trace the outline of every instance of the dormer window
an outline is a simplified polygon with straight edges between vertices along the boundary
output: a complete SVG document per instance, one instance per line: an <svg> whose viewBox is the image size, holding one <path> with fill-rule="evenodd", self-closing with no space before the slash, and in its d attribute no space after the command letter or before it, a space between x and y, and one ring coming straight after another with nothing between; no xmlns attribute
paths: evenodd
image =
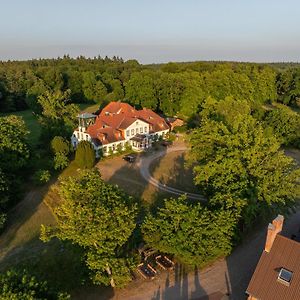
<svg viewBox="0 0 300 300"><path fill-rule="evenodd" d="M105 112L105 114L107 117L110 113L109 112Z"/></svg>
<svg viewBox="0 0 300 300"><path fill-rule="evenodd" d="M284 268L281 268L281 269L278 276L278 281L279 281L284 284L289 286L292 278L293 272L290 271Z"/></svg>

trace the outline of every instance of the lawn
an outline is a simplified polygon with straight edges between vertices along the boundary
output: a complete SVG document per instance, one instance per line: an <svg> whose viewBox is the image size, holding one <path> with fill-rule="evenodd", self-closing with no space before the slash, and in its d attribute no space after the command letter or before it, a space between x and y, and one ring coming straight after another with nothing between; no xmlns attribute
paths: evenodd
<svg viewBox="0 0 300 300"><path fill-rule="evenodd" d="M171 187L188 192L193 193L199 193L199 189L194 185L193 180L194 176L191 168L186 168L185 166L186 156L185 152L181 151L173 152L167 154L161 158L156 159L150 166L150 172L153 177L163 183Z"/></svg>
<svg viewBox="0 0 300 300"><path fill-rule="evenodd" d="M97 111L98 109L99 111L99 104L92 104L92 105L88 103L82 103L78 104L78 105L80 109L80 111L84 111L89 113L93 113Z"/></svg>

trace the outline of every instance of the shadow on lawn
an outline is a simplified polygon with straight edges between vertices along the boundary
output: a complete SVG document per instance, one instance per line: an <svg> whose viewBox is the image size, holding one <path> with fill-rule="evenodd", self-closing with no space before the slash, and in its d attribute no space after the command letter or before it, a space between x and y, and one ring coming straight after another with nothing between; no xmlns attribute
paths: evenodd
<svg viewBox="0 0 300 300"><path fill-rule="evenodd" d="M43 206L42 202L44 197L48 192L52 182L48 182L50 183L42 187L36 188L32 191L28 192L24 199L11 210L8 214L8 220L5 226L5 228L0 237L0 262L2 266L7 256L12 255L16 251L18 251L18 248L24 247L23 244L28 242L35 237L39 235L40 225L44 220L41 220L43 211L42 211L40 215L40 210L45 210L45 212L48 208ZM42 222L39 224L37 224L38 220ZM52 220L47 220L50 222Z"/></svg>

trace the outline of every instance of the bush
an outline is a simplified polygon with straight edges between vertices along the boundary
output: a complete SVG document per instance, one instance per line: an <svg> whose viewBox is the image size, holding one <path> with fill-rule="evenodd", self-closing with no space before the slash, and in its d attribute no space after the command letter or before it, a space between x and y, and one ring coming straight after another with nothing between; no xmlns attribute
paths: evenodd
<svg viewBox="0 0 300 300"><path fill-rule="evenodd" d="M77 150L76 148L75 160L77 164L80 168L85 168L89 169L93 167L95 163L95 151L91 143L87 141L81 141L78 145Z"/></svg>
<svg viewBox="0 0 300 300"><path fill-rule="evenodd" d="M36 185L42 185L46 183L50 180L51 176L50 172L48 171L50 170L40 170L36 171L33 177L34 181Z"/></svg>
<svg viewBox="0 0 300 300"><path fill-rule="evenodd" d="M55 154L54 159L54 169L57 170L61 170L68 166L69 161L68 157L63 153L59 152Z"/></svg>
<svg viewBox="0 0 300 300"><path fill-rule="evenodd" d="M62 137L60 136L56 136L52 139L51 143L51 147L54 153L54 154L61 153L65 153L63 154L68 155L70 151L70 146L69 142Z"/></svg>

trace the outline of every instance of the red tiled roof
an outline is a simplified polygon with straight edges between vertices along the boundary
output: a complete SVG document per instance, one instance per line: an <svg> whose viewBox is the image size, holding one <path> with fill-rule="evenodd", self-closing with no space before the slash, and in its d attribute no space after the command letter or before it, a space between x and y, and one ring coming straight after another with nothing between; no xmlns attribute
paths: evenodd
<svg viewBox="0 0 300 300"><path fill-rule="evenodd" d="M104 107L100 113L101 116L107 114L117 114L124 113L128 114L130 113L134 113L135 109L130 105L128 103L118 102L111 102L105 107Z"/></svg>
<svg viewBox="0 0 300 300"><path fill-rule="evenodd" d="M106 144L126 139L122 135L122 130L127 128L138 119L142 120L150 125L150 132L155 132L169 129L168 125L164 119L150 109L136 110L133 107L126 103L118 102L111 102L102 110L96 119L95 124L91 125L87 128L87 133L89 133L92 139L98 139L102 144Z"/></svg>
<svg viewBox="0 0 300 300"><path fill-rule="evenodd" d="M247 289L247 293L252 296L262 300L281 300L300 299L300 243L278 234L275 239L270 252L264 251L262 254L258 264ZM284 268L292 272L292 278L289 286L288 286L277 280L281 268Z"/></svg>
<svg viewBox="0 0 300 300"><path fill-rule="evenodd" d="M164 118L161 117L157 114L151 110L149 109L144 108L143 110L137 111L137 116L151 125L151 128L153 132L155 132L169 129L169 127L166 122Z"/></svg>

